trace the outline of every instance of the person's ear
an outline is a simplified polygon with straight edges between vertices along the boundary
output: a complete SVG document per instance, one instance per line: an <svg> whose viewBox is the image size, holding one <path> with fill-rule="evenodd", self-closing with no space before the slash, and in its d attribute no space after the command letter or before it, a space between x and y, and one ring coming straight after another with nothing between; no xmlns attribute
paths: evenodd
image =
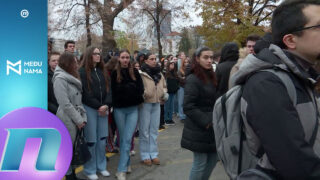
<svg viewBox="0 0 320 180"><path fill-rule="evenodd" d="M292 34L288 34L283 37L283 42L288 48L289 49L296 49L297 36L296 36Z"/></svg>

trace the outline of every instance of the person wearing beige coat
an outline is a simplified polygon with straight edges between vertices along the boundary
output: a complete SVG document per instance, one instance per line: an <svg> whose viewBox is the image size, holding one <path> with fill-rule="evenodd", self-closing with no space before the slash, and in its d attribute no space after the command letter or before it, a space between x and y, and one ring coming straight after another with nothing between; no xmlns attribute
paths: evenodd
<svg viewBox="0 0 320 180"><path fill-rule="evenodd" d="M148 54L147 58L141 68L141 77L143 81L144 87L144 103L140 106L139 113L139 133L140 153L141 159L145 165L149 166L153 164L159 165L160 161L158 157L159 152L158 151L157 141L158 131L160 120L160 101L166 101L168 97L166 83L163 75L161 74L159 65L157 65L156 58L155 54Z"/></svg>

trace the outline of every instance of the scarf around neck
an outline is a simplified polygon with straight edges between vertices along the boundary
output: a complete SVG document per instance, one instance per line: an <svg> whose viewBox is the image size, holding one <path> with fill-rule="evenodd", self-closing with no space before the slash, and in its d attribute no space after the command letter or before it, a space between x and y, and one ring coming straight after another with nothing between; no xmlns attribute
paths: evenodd
<svg viewBox="0 0 320 180"><path fill-rule="evenodd" d="M161 78L160 70L161 70L159 65L155 66L156 67L152 67L144 63L143 65L142 63L141 70L142 71L143 71L147 73L154 81L156 85L157 85Z"/></svg>

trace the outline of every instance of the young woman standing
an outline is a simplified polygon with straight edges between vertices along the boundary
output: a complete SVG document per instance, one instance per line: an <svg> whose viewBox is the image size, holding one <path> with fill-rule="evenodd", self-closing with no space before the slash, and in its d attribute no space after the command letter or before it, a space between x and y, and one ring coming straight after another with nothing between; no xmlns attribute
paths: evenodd
<svg viewBox="0 0 320 180"><path fill-rule="evenodd" d="M73 54L65 52L60 57L58 66L56 66L55 71L53 77L53 86L54 94L56 98L58 103L58 107L56 115L64 123L68 130L70 134L72 141L73 145L76 137L77 130L79 130L85 126L87 119L86 113L81 101L82 101L82 85L79 76L78 69L78 65L76 60ZM69 170L66 174L66 180L76 180L78 179L75 174L75 167L70 166Z"/></svg>
<svg viewBox="0 0 320 180"><path fill-rule="evenodd" d="M213 55L213 51L206 47L198 49L195 54L195 58L191 73L186 79L184 99L184 111L186 115L182 137L181 145L182 147L192 151L194 159L189 179L192 180L208 180L214 167L215 167L218 158L215 145L215 141L212 123L212 110L215 103L216 91L216 85L217 83L215 74L212 67Z"/></svg>
<svg viewBox="0 0 320 180"><path fill-rule="evenodd" d="M121 50L120 53L119 60L115 70L111 75L112 93L114 112L115 121L119 132L120 140L120 157L117 171L116 175L118 180L126 180L126 172L131 173L130 158L131 141L137 125L138 115L138 105L143 102L143 95L144 89L142 80L138 71L131 65L130 60L130 54L128 50Z"/></svg>
<svg viewBox="0 0 320 180"><path fill-rule="evenodd" d="M186 117L183 110L184 94L184 87L186 79L186 68L189 64L189 62L188 58L181 60L181 66L178 72L179 82L180 87L179 88L177 95L178 95L178 105L179 117L181 121L181 122L185 122L184 121Z"/></svg>
<svg viewBox="0 0 320 180"><path fill-rule="evenodd" d="M167 88L169 96L169 97L164 106L164 118L166 125L174 125L175 123L172 118L173 118L174 105L174 101L175 95L176 95L179 88L179 81L176 68L177 64L172 61L167 64L167 71L165 75L166 78Z"/></svg>
<svg viewBox="0 0 320 180"><path fill-rule="evenodd" d="M80 70L79 69L83 88L83 101L84 107L87 112L88 122L85 128L85 136L88 146L90 152L92 157L84 166L84 172L90 180L94 180L98 179L97 172L98 172L103 176L110 176L110 173L106 170L107 164L105 153L106 153L106 139L108 135L108 107L112 104L111 94L109 86L107 74L104 67L104 63L101 57L100 50L95 47L89 47L86 51L84 57Z"/></svg>
<svg viewBox="0 0 320 180"><path fill-rule="evenodd" d="M140 106L139 129L140 155L142 160L145 165L160 164L160 161L158 157L159 152L158 151L157 141L158 131L160 120L160 101L166 101L168 97L165 79L164 78L160 71L160 67L156 61L156 55L152 54L148 54L146 58L145 62L141 67L141 76L143 81L144 87L144 103Z"/></svg>

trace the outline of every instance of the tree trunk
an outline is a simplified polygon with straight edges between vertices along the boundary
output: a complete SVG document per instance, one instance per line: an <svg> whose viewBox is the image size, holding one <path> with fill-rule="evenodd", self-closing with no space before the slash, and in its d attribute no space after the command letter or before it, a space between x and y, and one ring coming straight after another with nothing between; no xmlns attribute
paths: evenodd
<svg viewBox="0 0 320 180"><path fill-rule="evenodd" d="M156 27L157 29L157 36L158 46L159 60L161 60L162 56L162 47L161 43L160 28L160 24L155 25L158 27Z"/></svg>
<svg viewBox="0 0 320 180"><path fill-rule="evenodd" d="M162 56L162 52L161 37L160 35L161 31L160 17L161 9L162 11L162 6L159 2L159 0L157 0L156 3L156 20L155 24L156 24L157 35L158 45L159 61L161 60Z"/></svg>
<svg viewBox="0 0 320 180"><path fill-rule="evenodd" d="M113 31L114 19L111 17L104 17L102 20L103 25L102 50L102 56L104 59L107 55L108 51L113 50L115 50L116 46L116 42L113 36Z"/></svg>
<svg viewBox="0 0 320 180"><path fill-rule="evenodd" d="M87 43L86 47L87 47L91 46L92 42L92 40L90 28L90 0L87 3L86 1L88 0L84 0L85 7L86 23L87 39Z"/></svg>

